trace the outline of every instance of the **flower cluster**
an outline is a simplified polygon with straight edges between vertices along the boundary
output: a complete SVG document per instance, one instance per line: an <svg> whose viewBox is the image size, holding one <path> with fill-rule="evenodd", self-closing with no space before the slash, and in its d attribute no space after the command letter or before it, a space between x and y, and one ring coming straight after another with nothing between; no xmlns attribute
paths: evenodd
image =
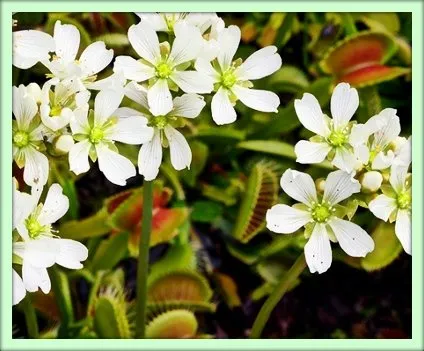
<svg viewBox="0 0 424 351"><path fill-rule="evenodd" d="M303 140L298 142L295 147L297 162L304 164L316 164L328 159L337 170L330 173L318 192L312 178L307 174L289 169L281 177L281 186L285 193L301 203L291 207L287 205L276 205L269 210L266 217L268 230L278 233L292 233L305 226L304 236L309 240L305 246L305 258L311 272L323 273L330 267L332 260L330 241L337 242L348 255L361 258L374 249L374 241L358 224L342 219L346 216L353 217L346 209L355 202L368 209L377 217L385 221L395 222L395 232L406 253L411 254L411 175L408 171L411 163L411 138L400 137L400 122L395 109L386 108L362 125L351 120L359 105L358 91L346 83L339 83L334 89L331 99L331 119L323 113L318 101L312 94L305 93L302 98L295 101L295 108L298 118L305 128L316 134L307 141ZM360 192L367 196L360 197Z"/></svg>
<svg viewBox="0 0 424 351"><path fill-rule="evenodd" d="M237 26L225 27L225 22L214 13L138 14L141 21L128 29L128 40L138 57L118 56L101 41L90 44L80 53L80 32L74 25L55 22L53 36L42 31L30 30L14 31L13 36L13 66L26 70L40 63L47 69L46 80L42 86L35 83L13 87L13 158L17 166L23 170L23 180L31 189L31 194L14 190L14 263L22 265L22 278L14 271L14 303L20 302L26 291L36 291L39 286L44 293L50 291L50 281L46 269L56 263L67 268L78 269L87 257L87 249L80 243L60 238L51 226L66 213L69 203L59 184L50 185L44 205L38 204L43 188L51 177L50 170L57 159L67 158L68 170L78 175L88 172L92 164L98 162L99 169L111 183L125 185L128 179L136 175L138 171L132 161L120 153L119 144L140 145L137 165L139 173L147 180L156 179L163 157L163 149L170 148L170 162L177 171L190 167L192 156L190 146L180 129L191 119L198 117L208 101L204 96L211 95L211 118L219 125L233 123L237 117L235 106L237 101L255 110L266 112L276 112L280 102L276 94L269 91L253 89L253 81L270 75L278 70L282 63L276 47L268 46L252 54L243 62L240 58L234 59L240 42L241 32ZM113 60L113 74L101 80L97 77ZM124 97L132 100L136 109L121 106ZM160 41L158 32L167 32L168 41Z"/></svg>

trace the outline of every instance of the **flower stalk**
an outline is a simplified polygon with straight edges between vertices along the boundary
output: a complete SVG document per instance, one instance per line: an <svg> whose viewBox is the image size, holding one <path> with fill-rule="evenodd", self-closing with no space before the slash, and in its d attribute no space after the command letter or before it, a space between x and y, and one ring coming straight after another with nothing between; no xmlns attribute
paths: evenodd
<svg viewBox="0 0 424 351"><path fill-rule="evenodd" d="M141 236L139 246L139 254L137 272L137 282L136 315L136 338L145 338L146 315L147 297L147 283L149 259L149 250L150 238L152 223L153 195L153 182L144 180L143 189L143 210L142 221Z"/></svg>
<svg viewBox="0 0 424 351"><path fill-rule="evenodd" d="M31 299L29 295L27 295L25 299L22 301L22 305L26 323L27 327L28 336L35 339L38 338L39 334L39 330L38 325L37 318L34 306L32 304Z"/></svg>
<svg viewBox="0 0 424 351"><path fill-rule="evenodd" d="M288 272L284 276L275 289L264 303L255 320L249 337L250 339L260 338L262 332L272 312L277 304L283 297L288 290L288 289L292 284L300 275L303 271L306 266L306 262L304 253L302 253L297 259L293 265Z"/></svg>

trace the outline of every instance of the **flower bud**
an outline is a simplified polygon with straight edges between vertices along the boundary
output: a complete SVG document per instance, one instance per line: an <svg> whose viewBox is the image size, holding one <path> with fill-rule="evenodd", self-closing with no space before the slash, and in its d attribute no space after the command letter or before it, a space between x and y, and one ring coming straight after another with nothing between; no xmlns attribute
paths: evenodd
<svg viewBox="0 0 424 351"><path fill-rule="evenodd" d="M366 192L375 192L380 188L383 181L383 177L381 173L377 171L368 171L361 176L360 183L361 181L362 189Z"/></svg>
<svg viewBox="0 0 424 351"><path fill-rule="evenodd" d="M323 178L319 178L315 180L315 185L318 192L322 193L324 192L325 184L325 179Z"/></svg>
<svg viewBox="0 0 424 351"><path fill-rule="evenodd" d="M60 135L62 136L58 137L55 143L55 147L56 151L63 153L68 153L74 144L74 141L72 136L70 135Z"/></svg>

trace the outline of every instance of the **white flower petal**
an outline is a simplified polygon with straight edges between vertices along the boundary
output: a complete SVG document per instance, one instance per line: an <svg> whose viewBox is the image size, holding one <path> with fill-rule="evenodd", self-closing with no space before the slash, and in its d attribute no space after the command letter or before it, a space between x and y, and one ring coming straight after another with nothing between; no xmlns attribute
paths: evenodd
<svg viewBox="0 0 424 351"><path fill-rule="evenodd" d="M151 140L153 136L153 128L148 126L147 125L148 120L144 117L136 116L130 116L130 117L119 119L118 121L108 133L108 137L112 140L118 141L124 143L134 145L138 145L147 142Z"/></svg>
<svg viewBox="0 0 424 351"><path fill-rule="evenodd" d="M327 223L332 229L338 241L340 246L349 256L356 257L365 257L369 253L373 251L375 246L374 242L370 235L358 225L354 223L344 220L338 218L334 218Z"/></svg>
<svg viewBox="0 0 424 351"><path fill-rule="evenodd" d="M203 73L203 74L208 76L211 77L214 83L219 82L220 78L220 76L218 72L213 68L211 63L205 59L201 57L196 60L195 65L195 69L199 72Z"/></svg>
<svg viewBox="0 0 424 351"><path fill-rule="evenodd" d="M311 205L313 202L317 202L317 195L316 191L315 184L311 176L305 173L290 169L287 169L283 174L280 181L280 184L285 193L294 199L307 205Z"/></svg>
<svg viewBox="0 0 424 351"><path fill-rule="evenodd" d="M59 20L55 24L54 31L55 53L57 57L62 59L65 63L69 63L75 60L77 53L79 49L80 41L80 35L79 31L75 26L70 24L64 24L63 26Z"/></svg>
<svg viewBox="0 0 424 351"><path fill-rule="evenodd" d="M119 56L115 59L113 71L116 73L118 72L122 72L126 79L133 80L138 82L142 82L147 80L155 76L155 71L154 67L148 66L140 62L129 56Z"/></svg>
<svg viewBox="0 0 424 351"><path fill-rule="evenodd" d="M40 185L46 184L48 177L49 169L49 165L48 158L43 154L31 146L24 149L25 160L24 175L24 179L25 183L31 186L39 184Z"/></svg>
<svg viewBox="0 0 424 351"><path fill-rule="evenodd" d="M140 17L141 21L148 23L155 31L168 31L168 27L163 15L160 14L155 12L149 13L145 13L135 12L136 15Z"/></svg>
<svg viewBox="0 0 424 351"><path fill-rule="evenodd" d="M13 268L12 271L12 276L13 296L12 305L16 305L17 304L24 298L26 294L26 290L23 282L21 278L18 274Z"/></svg>
<svg viewBox="0 0 424 351"><path fill-rule="evenodd" d="M38 111L38 107L36 102L34 98L26 93L26 88L22 85L18 88L13 86L13 99L12 110L16 120L19 130L27 130L30 123Z"/></svg>
<svg viewBox="0 0 424 351"><path fill-rule="evenodd" d="M241 32L238 26L232 25L227 28L223 29L218 36L218 45L220 49L217 58L220 66L223 71L227 70L230 66L232 62L234 56L238 48L240 41L241 36Z"/></svg>
<svg viewBox="0 0 424 351"><path fill-rule="evenodd" d="M29 194L21 192L15 188L13 190L13 225L12 229L15 229L18 225L23 223L24 221L34 209L34 205L32 201L32 196Z"/></svg>
<svg viewBox="0 0 424 351"><path fill-rule="evenodd" d="M22 269L22 276L24 285L26 290L30 292L36 292L40 286L40 288L45 294L49 293L51 288L51 284L49 276L46 268L38 268L31 265L30 263L24 262Z"/></svg>
<svg viewBox="0 0 424 351"><path fill-rule="evenodd" d="M359 168L364 165L368 164L368 163L370 156L370 152L368 146L367 146L364 144L360 145L354 146L354 155L358 163L358 168Z"/></svg>
<svg viewBox="0 0 424 351"><path fill-rule="evenodd" d="M178 21L174 26L175 39L172 45L171 51L168 60L175 66L192 60L197 57L202 47L203 41L199 29L191 25L185 21Z"/></svg>
<svg viewBox="0 0 424 351"><path fill-rule="evenodd" d="M159 131L155 129L154 135L151 141L142 145L139 152L138 161L139 173L144 176L145 180L149 181L156 178L162 161L162 148Z"/></svg>
<svg viewBox="0 0 424 351"><path fill-rule="evenodd" d="M332 206L350 197L352 194L360 192L361 186L357 180L353 178L352 174L339 170L330 173L327 177L324 190L323 201L329 202Z"/></svg>
<svg viewBox="0 0 424 351"><path fill-rule="evenodd" d="M312 94L305 93L301 100L297 99L295 100L294 104L297 116L304 127L313 132L321 136L327 137L331 133L328 127L318 101Z"/></svg>
<svg viewBox="0 0 424 351"><path fill-rule="evenodd" d="M267 211L266 216L267 228L271 231L277 233L283 234L292 233L301 228L311 220L311 215L309 212L300 210L286 205L281 204L277 204Z"/></svg>
<svg viewBox="0 0 424 351"><path fill-rule="evenodd" d="M351 88L348 83L339 83L335 88L332 94L331 101L331 111L334 123L336 129L340 128L344 128L350 120L356 111L359 105L359 98L357 90L355 88Z"/></svg>
<svg viewBox="0 0 424 351"><path fill-rule="evenodd" d="M175 116L189 118L196 118L200 113L206 104L203 97L199 95L195 94L184 94L184 95L177 97L173 100L173 106L172 115Z"/></svg>
<svg viewBox="0 0 424 351"><path fill-rule="evenodd" d="M88 134L91 127L90 126L88 122L88 111L89 107L86 105L87 106L82 106L75 109L72 117L70 121L70 126L73 134Z"/></svg>
<svg viewBox="0 0 424 351"><path fill-rule="evenodd" d="M374 136L374 140L372 144L372 148L376 148L378 147L383 148L391 142L395 140L399 134L401 129L399 117L396 114L397 110L390 108L386 108L380 112L378 116L383 119L386 123L382 128L375 132Z"/></svg>
<svg viewBox="0 0 424 351"><path fill-rule="evenodd" d="M102 90L109 89L119 91L121 91L124 87L127 81L122 71L119 71L114 73L106 78L90 83L86 83L86 87L87 89L98 90Z"/></svg>
<svg viewBox="0 0 424 351"><path fill-rule="evenodd" d="M395 158L393 151L389 150L385 155L384 152L379 152L375 157L372 163L372 169L379 170L385 169L391 166Z"/></svg>
<svg viewBox="0 0 424 351"><path fill-rule="evenodd" d="M144 114L137 110L127 107L119 107L113 114L113 116L120 117L118 118L123 119L131 117L141 117L146 123L144 124L147 124L147 119Z"/></svg>
<svg viewBox="0 0 424 351"><path fill-rule="evenodd" d="M166 115L171 111L173 106L172 101L172 97L169 89L168 84L166 79L158 79L156 83L149 89L147 94L149 107L152 114L156 116L161 115Z"/></svg>
<svg viewBox="0 0 424 351"><path fill-rule="evenodd" d="M139 56L143 58L154 65L161 59L159 43L158 37L155 31L150 25L146 23L141 22L136 25L131 26L128 31L128 38L132 46Z"/></svg>
<svg viewBox="0 0 424 351"><path fill-rule="evenodd" d="M40 107L40 116L43 123L47 127L53 131L57 131L63 128L68 125L70 121L73 117L73 113L71 109L67 108L63 108L59 116L50 116L51 108L50 110L50 105L46 104L42 104Z"/></svg>
<svg viewBox="0 0 424 351"><path fill-rule="evenodd" d="M101 71L109 65L113 58L114 53L112 49L107 50L104 41L98 41L89 45L82 53L79 60L84 76L90 76L96 74Z"/></svg>
<svg viewBox="0 0 424 351"><path fill-rule="evenodd" d="M270 91L253 89L242 87L238 85L234 85L232 88L232 91L243 104L255 110L265 112L278 112L278 107L280 104L280 100L277 94Z"/></svg>
<svg viewBox="0 0 424 351"><path fill-rule="evenodd" d="M99 169L105 176L109 181L115 184L123 186L126 185L127 179L132 177L136 175L136 171L134 166L130 160L119 154L111 150L105 145L97 144L96 146L96 150L98 158Z"/></svg>
<svg viewBox="0 0 424 351"><path fill-rule="evenodd" d="M213 81L211 77L203 74L197 71L174 71L170 78L186 93L197 93L204 94L211 93L213 89Z"/></svg>
<svg viewBox="0 0 424 351"><path fill-rule="evenodd" d="M332 261L332 252L330 243L326 228L324 224L316 223L312 232L311 236L306 244L304 248L306 261L310 271L312 273L318 272L320 274L326 272L330 268Z"/></svg>
<svg viewBox="0 0 424 351"><path fill-rule="evenodd" d="M323 162L330 151L332 147L326 143L319 143L302 140L295 145L295 153L297 157L296 162L304 164L310 164Z"/></svg>
<svg viewBox="0 0 424 351"><path fill-rule="evenodd" d="M282 62L280 55L277 52L277 48L274 46L268 46L261 49L249 56L235 72L236 76L241 80L253 80L262 78L270 75L280 69Z"/></svg>
<svg viewBox="0 0 424 351"><path fill-rule="evenodd" d="M148 110L149 108L147 96L147 91L144 87L140 85L135 82L131 82L126 85L124 90L125 94L128 98L142 106L144 108Z"/></svg>
<svg viewBox="0 0 424 351"><path fill-rule="evenodd" d="M233 123L237 117L236 112L233 106L230 101L228 94L229 94L228 90L227 90L222 87L218 89L217 93L213 96L211 105L212 117L216 124L220 125Z"/></svg>
<svg viewBox="0 0 424 351"><path fill-rule="evenodd" d="M18 242L14 243L14 252L22 252L19 247L23 247L23 261L29 263L34 267L41 268L46 268L52 266L55 262L58 250L58 246L56 242L52 238L48 237L41 237L41 235L39 239L31 239L27 241L23 242Z"/></svg>
<svg viewBox="0 0 424 351"><path fill-rule="evenodd" d="M94 121L97 126L102 126L106 121L116 111L120 104L123 98L123 92L121 93L117 92L113 90L101 90L97 95L95 99L94 106Z"/></svg>
<svg viewBox="0 0 424 351"><path fill-rule="evenodd" d="M400 209L397 215L395 227L395 232L405 251L407 253L410 255L412 254L412 245L411 216L409 211Z"/></svg>
<svg viewBox="0 0 424 351"><path fill-rule="evenodd" d="M38 222L42 225L53 224L58 220L65 215L69 208L69 201L68 197L63 194L63 189L59 184L55 183L50 186L45 202L43 206L40 214L38 218Z"/></svg>
<svg viewBox="0 0 424 351"><path fill-rule="evenodd" d="M84 90L77 93L76 92L75 98L76 106L79 107L87 107L91 94L88 90Z"/></svg>
<svg viewBox="0 0 424 351"><path fill-rule="evenodd" d="M13 40L13 65L22 69L28 69L40 61L47 60L49 59L49 52L53 52L55 49L55 43L53 38L48 34L40 31L32 30L25 30L21 31L12 32Z"/></svg>
<svg viewBox="0 0 424 351"><path fill-rule="evenodd" d="M387 196L383 194L380 194L374 199L369 203L369 209L376 217L381 219L387 222L389 218L393 211L395 211L397 207L397 204L396 199Z"/></svg>
<svg viewBox="0 0 424 351"><path fill-rule="evenodd" d="M335 157L334 158L332 162L333 165L339 169L349 173L356 169L359 165L360 163L358 159L356 157L353 151L347 150L345 147L341 146L336 149Z"/></svg>
<svg viewBox="0 0 424 351"><path fill-rule="evenodd" d="M165 127L164 131L169 143L171 162L173 166L176 170L181 170L185 168L189 169L192 159L192 153L189 145L187 141L183 135L178 131L174 128L169 125Z"/></svg>
<svg viewBox="0 0 424 351"><path fill-rule="evenodd" d="M210 40L203 39L202 47L198 56L200 58L202 58L210 62L216 58L219 52L219 48L218 43L215 39L208 39Z"/></svg>
<svg viewBox="0 0 424 351"><path fill-rule="evenodd" d="M395 159L393 160L393 164L395 165L406 166L410 167L409 166L412 161L412 137L410 136L402 145L395 149Z"/></svg>
<svg viewBox="0 0 424 351"><path fill-rule="evenodd" d="M406 178L408 173L408 167L406 166L396 166L398 165L391 167L389 181L394 190L398 193L402 191L405 187Z"/></svg>
<svg viewBox="0 0 424 351"><path fill-rule="evenodd" d="M91 146L91 144L88 139L87 139L73 145L69 153L69 166L71 171L78 175L87 172L90 168L88 157Z"/></svg>
<svg viewBox="0 0 424 351"><path fill-rule="evenodd" d="M84 266L79 262L87 260L88 255L88 249L82 244L77 241L72 240L68 239L54 239L58 242L59 249L56 260L56 263L66 268L71 269L80 269Z"/></svg>

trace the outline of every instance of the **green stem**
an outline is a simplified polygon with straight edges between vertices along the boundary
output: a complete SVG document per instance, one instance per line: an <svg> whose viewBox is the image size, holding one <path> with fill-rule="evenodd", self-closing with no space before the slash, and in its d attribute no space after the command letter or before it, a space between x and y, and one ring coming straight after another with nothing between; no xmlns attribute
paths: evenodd
<svg viewBox="0 0 424 351"><path fill-rule="evenodd" d="M146 315L147 297L147 282L149 258L149 254L150 238L152 222L153 194L153 182L144 180L143 189L143 210L142 221L141 236L139 246L139 254L137 272L137 287L136 310L136 338L145 338Z"/></svg>
<svg viewBox="0 0 424 351"><path fill-rule="evenodd" d="M262 307L257 316L253 325L249 338L259 338L269 318L271 313L277 304L282 298L288 289L299 276L302 272L306 266L306 263L304 253L302 253L297 259L293 265L283 278L279 283L275 289L265 302Z"/></svg>
<svg viewBox="0 0 424 351"><path fill-rule="evenodd" d="M61 329L65 330L68 325L73 322L74 318L73 308L70 289L68 280L66 275L56 267L49 268L49 274L51 282L52 289L54 293L55 299L58 306L61 318Z"/></svg>
<svg viewBox="0 0 424 351"><path fill-rule="evenodd" d="M39 332L37 318L35 310L31 302L31 299L28 293L27 295L23 301L22 305L25 317L25 319L27 327L27 331L30 338L38 338L39 336Z"/></svg>

